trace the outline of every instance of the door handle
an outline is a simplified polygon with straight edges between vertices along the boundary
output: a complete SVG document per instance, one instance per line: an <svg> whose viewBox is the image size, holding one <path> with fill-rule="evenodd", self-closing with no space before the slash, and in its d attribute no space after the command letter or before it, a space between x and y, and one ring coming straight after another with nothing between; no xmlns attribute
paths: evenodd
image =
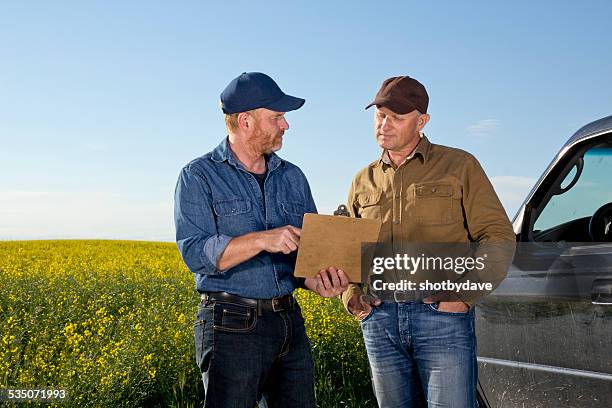
<svg viewBox="0 0 612 408"><path fill-rule="evenodd" d="M604 305L612 305L612 279L598 279L593 281L591 295L591 299L593 304Z"/></svg>

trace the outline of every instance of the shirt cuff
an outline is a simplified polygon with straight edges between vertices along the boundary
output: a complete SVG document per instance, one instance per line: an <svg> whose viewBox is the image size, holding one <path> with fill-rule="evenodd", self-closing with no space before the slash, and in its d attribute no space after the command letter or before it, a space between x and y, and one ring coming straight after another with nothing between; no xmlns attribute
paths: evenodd
<svg viewBox="0 0 612 408"><path fill-rule="evenodd" d="M354 294L358 294L360 295L363 293L361 289L358 285L354 284L350 284L347 290L341 294L341 299L344 306L344 307L348 313L352 315L348 308L348 304L350 300Z"/></svg>
<svg viewBox="0 0 612 408"><path fill-rule="evenodd" d="M219 270L217 266L219 259L229 243L232 238L226 235L222 235L218 234L210 237L205 241L203 251L202 259L202 263L207 266L205 269L214 271L218 273L222 273L226 270Z"/></svg>

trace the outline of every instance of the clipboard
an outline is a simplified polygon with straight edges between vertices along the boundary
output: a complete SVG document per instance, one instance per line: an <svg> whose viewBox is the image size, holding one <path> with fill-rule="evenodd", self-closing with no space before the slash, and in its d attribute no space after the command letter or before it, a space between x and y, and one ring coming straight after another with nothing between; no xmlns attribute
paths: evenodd
<svg viewBox="0 0 612 408"><path fill-rule="evenodd" d="M294 275L298 277L313 277L322 269L333 266L344 271L347 275L350 282L357 283L362 281L361 267L362 263L362 243L377 242L382 224L379 220L323 215L307 213L304 217Z"/></svg>

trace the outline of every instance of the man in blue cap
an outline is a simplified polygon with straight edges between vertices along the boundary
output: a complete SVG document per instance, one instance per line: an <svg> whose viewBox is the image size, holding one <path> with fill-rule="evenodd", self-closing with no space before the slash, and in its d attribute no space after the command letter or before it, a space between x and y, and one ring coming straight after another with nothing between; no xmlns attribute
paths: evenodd
<svg viewBox="0 0 612 408"><path fill-rule="evenodd" d="M242 74L230 82L220 96L229 134L214 150L192 161L182 169L175 191L176 241L184 262L194 274L197 289L202 295L194 328L197 362L202 374L205 391L205 407L253 407L265 393L268 407L314 407L313 361L299 306L292 294L296 287L305 287L325 297L336 296L348 288L348 281L345 273L332 267L319 271L316 277L299 281L293 275L296 251L299 245L303 214L317 212L306 177L298 167L273 153L281 148L284 133L289 127L284 113L300 108L306 101L284 93L270 77L262 73L252 72Z"/></svg>

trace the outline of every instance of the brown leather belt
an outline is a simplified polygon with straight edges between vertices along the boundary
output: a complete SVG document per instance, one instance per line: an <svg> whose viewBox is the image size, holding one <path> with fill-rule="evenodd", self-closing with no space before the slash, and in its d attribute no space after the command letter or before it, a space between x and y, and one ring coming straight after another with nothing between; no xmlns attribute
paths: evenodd
<svg viewBox="0 0 612 408"><path fill-rule="evenodd" d="M270 299L255 299L243 297L224 292L206 292L201 295L202 300L223 303L232 303L245 306L255 307L260 311L272 311L274 312L289 311L294 309L296 302L293 296L290 294Z"/></svg>

